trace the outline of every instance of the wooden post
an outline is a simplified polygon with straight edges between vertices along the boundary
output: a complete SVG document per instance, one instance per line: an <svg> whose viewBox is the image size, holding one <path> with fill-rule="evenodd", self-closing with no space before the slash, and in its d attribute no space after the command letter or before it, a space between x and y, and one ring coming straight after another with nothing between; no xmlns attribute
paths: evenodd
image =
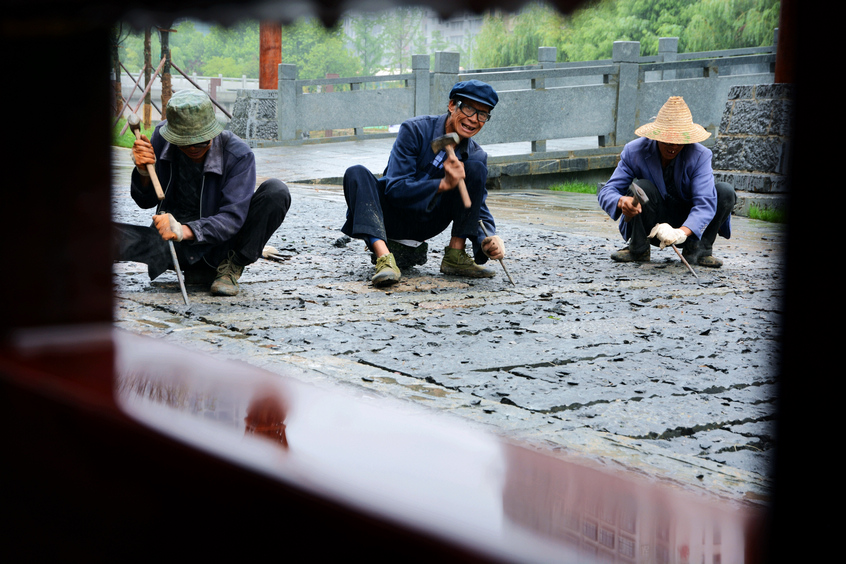
<svg viewBox="0 0 846 564"><path fill-rule="evenodd" d="M145 28L144 47L144 62L145 84L145 88L148 87L151 79L151 33L150 28ZM148 88L144 100L143 114L145 131L151 128L151 96L150 92L151 88Z"/></svg>
<svg viewBox="0 0 846 564"><path fill-rule="evenodd" d="M161 48L161 56L165 61L160 78L161 84L161 119L165 121L167 105L172 95L171 64L171 54L169 46L169 33L177 30L159 28L160 32Z"/></svg>
<svg viewBox="0 0 846 564"><path fill-rule="evenodd" d="M278 22L264 21L260 21L260 68L259 89L277 89L278 85L278 66L281 62L281 26Z"/></svg>
<svg viewBox="0 0 846 564"><path fill-rule="evenodd" d="M795 62L797 49L796 40L799 16L798 11L798 2L794 0L782 0L780 4L778 35L778 41L776 47L776 59L774 77L774 83L794 83L796 73Z"/></svg>

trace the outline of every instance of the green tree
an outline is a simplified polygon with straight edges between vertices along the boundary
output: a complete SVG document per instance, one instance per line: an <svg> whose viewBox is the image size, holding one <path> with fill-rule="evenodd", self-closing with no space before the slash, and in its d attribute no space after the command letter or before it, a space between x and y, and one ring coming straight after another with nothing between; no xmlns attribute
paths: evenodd
<svg viewBox="0 0 846 564"><path fill-rule="evenodd" d="M177 65L183 71L190 75L194 73L200 73L205 57L205 39L202 33L196 30L194 22L190 21L183 21L175 26L176 32L171 34L169 39L171 51L171 58Z"/></svg>
<svg viewBox="0 0 846 564"><path fill-rule="evenodd" d="M219 74L237 77L244 75L251 78L258 78L259 72L259 22L254 20L243 20L233 27L213 26L204 39L204 47L202 56L205 62L200 65L201 73L207 76L213 76Z"/></svg>
<svg viewBox="0 0 846 564"><path fill-rule="evenodd" d="M517 66L536 63L539 46L555 46L559 43L564 19L555 9L540 3L530 3L514 16L498 13L487 15L473 48L474 56L474 63L477 68L486 68L506 66Z"/></svg>
<svg viewBox="0 0 846 564"><path fill-rule="evenodd" d="M360 60L362 74L366 76L373 75L382 69L385 50L385 41L381 33L385 23L385 15L369 13L355 13L350 15L352 23L353 38L346 37L352 43L354 51Z"/></svg>
<svg viewBox="0 0 846 564"><path fill-rule="evenodd" d="M421 54L425 52L425 38L422 32L422 23L425 13L422 8L402 7L395 9L387 14L383 35L385 42L385 60L387 68L394 70L399 73L409 69L411 62L411 55L416 54Z"/></svg>
<svg viewBox="0 0 846 564"><path fill-rule="evenodd" d="M361 63L344 45L344 33L338 25L327 30L316 18L300 19L291 25L282 27L282 63L298 65L298 78L305 79L324 78L326 73L336 73L342 76L354 76L361 72Z"/></svg>
<svg viewBox="0 0 846 564"><path fill-rule="evenodd" d="M749 47L771 44L773 37L773 30L778 24L780 4L777 0L733 0L729 2L714 0L702 0L688 6L686 12L687 24L680 36L680 48L687 52L730 48Z"/></svg>
<svg viewBox="0 0 846 564"><path fill-rule="evenodd" d="M559 61L584 61L610 58L614 41L640 41L642 55L657 55L659 37L678 37L680 52L760 46L770 44L774 28L778 25L779 0L598 0L565 17L543 4L530 4L515 15L488 14L474 45L474 62L477 67L521 65L534 62L538 46L557 46Z"/></svg>

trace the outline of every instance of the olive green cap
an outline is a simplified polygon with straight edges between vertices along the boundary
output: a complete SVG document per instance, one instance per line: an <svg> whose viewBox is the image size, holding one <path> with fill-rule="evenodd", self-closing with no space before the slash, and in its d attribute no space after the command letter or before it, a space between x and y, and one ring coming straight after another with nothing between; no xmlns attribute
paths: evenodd
<svg viewBox="0 0 846 564"><path fill-rule="evenodd" d="M167 104L166 111L166 121L160 131L165 140L177 146L184 146L204 142L214 138L224 130L223 126L216 118L213 105L208 95L199 90L183 90L174 94Z"/></svg>

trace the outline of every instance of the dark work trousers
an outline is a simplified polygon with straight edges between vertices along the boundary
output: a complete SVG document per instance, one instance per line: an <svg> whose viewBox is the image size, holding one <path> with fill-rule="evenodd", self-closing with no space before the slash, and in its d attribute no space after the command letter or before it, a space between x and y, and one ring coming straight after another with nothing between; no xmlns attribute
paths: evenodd
<svg viewBox="0 0 846 564"><path fill-rule="evenodd" d="M465 182L472 205L465 209L458 188L436 195L429 210L403 208L391 204L384 196L386 179L378 179L365 167L358 165L348 168L344 177L344 192L348 208L346 221L341 229L346 235L367 240L372 237L382 239L425 241L441 233L452 223L451 236L470 239L478 234L478 223L487 174L486 166L478 162L466 162L465 167Z"/></svg>
<svg viewBox="0 0 846 564"><path fill-rule="evenodd" d="M228 256L230 251L235 251L234 260L237 264L245 266L258 260L266 243L283 222L291 204L291 196L286 183L276 179L269 179L261 184L252 196L248 213L243 226L232 239L220 244L207 247L198 261L195 252L190 253L195 258L193 264L186 251L191 242L174 242L180 268L185 271L213 271ZM169 246L161 237L155 227L114 223L117 234L115 242L115 260L147 263L150 278L154 279L166 270L174 268Z"/></svg>
<svg viewBox="0 0 846 564"><path fill-rule="evenodd" d="M659 246L657 239L648 240L648 234L657 223L667 223L676 228L681 227L688 216L692 207L692 203L676 200L664 199L656 186L648 180L637 179L635 181L644 191L649 199L641 214L631 219L632 229L629 247L632 253L641 253L646 251L650 243L654 246ZM701 240L694 235L689 236L682 245L685 255L696 258L711 255L714 242L720 228L729 217L736 202L736 194L732 186L726 183L716 182L717 204L715 215L704 231ZM633 196L631 190L627 195Z"/></svg>

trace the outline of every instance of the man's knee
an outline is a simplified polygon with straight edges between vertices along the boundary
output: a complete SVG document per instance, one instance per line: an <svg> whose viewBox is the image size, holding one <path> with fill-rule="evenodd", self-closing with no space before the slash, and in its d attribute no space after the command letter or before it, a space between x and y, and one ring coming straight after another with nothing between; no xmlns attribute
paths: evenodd
<svg viewBox="0 0 846 564"><path fill-rule="evenodd" d="M730 184L723 182L717 182L715 185L717 195L718 207L728 207L733 208L737 200L737 196L735 190Z"/></svg>
<svg viewBox="0 0 846 564"><path fill-rule="evenodd" d="M368 169L362 165L355 165L346 169L343 180L345 188L347 185L356 186L360 184L362 180L369 180L373 176L369 169Z"/></svg>
<svg viewBox="0 0 846 564"><path fill-rule="evenodd" d="M477 193L483 190L486 184L487 172L487 167L483 163L476 161L471 161L464 163L465 171L465 184L469 193Z"/></svg>
<svg viewBox="0 0 846 564"><path fill-rule="evenodd" d="M275 178L271 178L263 182L256 191L254 197L265 199L265 205L269 205L275 207L280 208L286 211L290 208L291 200L290 190L284 182Z"/></svg>

